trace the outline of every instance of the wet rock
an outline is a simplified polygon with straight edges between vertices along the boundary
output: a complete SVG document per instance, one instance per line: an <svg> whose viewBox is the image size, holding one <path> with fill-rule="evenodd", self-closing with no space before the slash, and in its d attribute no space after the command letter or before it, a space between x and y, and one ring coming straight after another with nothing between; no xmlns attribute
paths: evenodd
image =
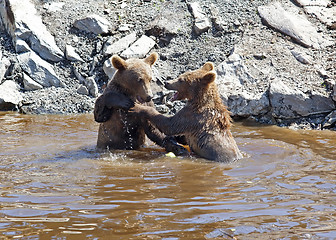
<svg viewBox="0 0 336 240"><path fill-rule="evenodd" d="M300 62L304 64L312 64L313 62L313 61L312 57L311 57L305 53L303 52L301 52L297 50L291 50L292 55Z"/></svg>
<svg viewBox="0 0 336 240"><path fill-rule="evenodd" d="M202 33L207 31L211 26L209 19L206 16L199 3L197 2L193 2L188 4L189 7L195 20L194 26L194 30L197 35L199 35Z"/></svg>
<svg viewBox="0 0 336 240"><path fill-rule="evenodd" d="M63 52L59 49L55 42L54 37L49 33L40 16L38 16L34 5L30 0L23 1L17 0L8 0L0 2L0 14L7 31L11 36L13 40L14 46L15 46L18 39L24 40L30 47L33 50L43 58L43 59L53 61L58 61L62 60L63 56Z"/></svg>
<svg viewBox="0 0 336 240"><path fill-rule="evenodd" d="M23 73L23 80L24 90L27 91L31 91L41 89L43 88L43 86L36 82L27 75L28 74Z"/></svg>
<svg viewBox="0 0 336 240"><path fill-rule="evenodd" d="M0 110L4 111L8 110L12 110L16 109L19 104L22 100L22 97L20 92L19 91L19 86L15 82L11 80L8 80L6 81L0 85Z"/></svg>
<svg viewBox="0 0 336 240"><path fill-rule="evenodd" d="M151 38L145 35L142 35L139 39L128 48L121 53L121 57L122 57L126 59L133 58L144 58L154 46L155 45L155 41Z"/></svg>
<svg viewBox="0 0 336 240"><path fill-rule="evenodd" d="M136 37L137 37L135 32L132 32L124 37L114 42L113 43L114 39L111 37L104 45L103 52L104 56L112 55L115 54L119 53L129 47L130 45L131 44L136 41Z"/></svg>
<svg viewBox="0 0 336 240"><path fill-rule="evenodd" d="M74 26L80 30L87 32L92 33L99 35L99 34L108 33L110 27L110 23L104 18L98 15L94 14L81 19L75 21Z"/></svg>
<svg viewBox="0 0 336 240"><path fill-rule="evenodd" d="M40 84L44 87L56 86L57 87L63 86L63 84L58 77L53 69L52 65L48 63L42 59L36 54L33 52L28 52L17 55L17 58L21 67L23 70L25 72L35 81Z"/></svg>
<svg viewBox="0 0 336 240"><path fill-rule="evenodd" d="M306 47L312 47L318 49L333 45L335 43L328 37L323 36L323 34L317 32L316 28L313 24L309 22L305 16L294 13L284 9L280 3L276 2L270 4L266 6L259 6L258 10L262 20L272 27L281 32L291 37L296 41L302 45Z"/></svg>
<svg viewBox="0 0 336 240"><path fill-rule="evenodd" d="M277 118L293 118L306 117L312 115L331 112L335 107L334 103L329 97L325 96L320 93L316 92L312 92L311 94L307 94L297 89L292 88L279 79L275 79L275 80L271 82L270 87L269 94L272 111L273 116Z"/></svg>
<svg viewBox="0 0 336 240"><path fill-rule="evenodd" d="M269 101L267 95L265 91L258 91L257 85L257 80L249 73L240 56L236 54L230 56L229 60L222 63L217 67L217 78L216 82L218 86L219 91L224 102L228 107L228 109L232 112L233 116L240 117L246 117L266 114L269 110Z"/></svg>
<svg viewBox="0 0 336 240"><path fill-rule="evenodd" d="M84 61L76 52L74 48L70 45L66 45L65 50L65 55L68 60L76 62L84 62Z"/></svg>
<svg viewBox="0 0 336 240"><path fill-rule="evenodd" d="M2 58L0 54L0 84L1 84L7 71L8 71L8 69L11 64L9 59L5 57Z"/></svg>
<svg viewBox="0 0 336 240"><path fill-rule="evenodd" d="M77 93L80 94L85 95L89 95L89 91L88 91L87 87L86 87L82 85L78 87L80 88L77 89Z"/></svg>

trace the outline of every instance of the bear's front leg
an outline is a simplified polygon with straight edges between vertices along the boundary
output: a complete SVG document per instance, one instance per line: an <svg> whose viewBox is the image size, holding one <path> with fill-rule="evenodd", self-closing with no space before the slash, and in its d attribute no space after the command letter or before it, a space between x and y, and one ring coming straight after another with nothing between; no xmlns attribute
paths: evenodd
<svg viewBox="0 0 336 240"><path fill-rule="evenodd" d="M122 109L127 110L132 107L134 106L134 102L129 98L123 94L116 92L109 91L109 92L104 93L100 96L97 99L95 103L94 113L94 117L96 122L106 122L110 118L112 114L113 108L118 109Z"/></svg>

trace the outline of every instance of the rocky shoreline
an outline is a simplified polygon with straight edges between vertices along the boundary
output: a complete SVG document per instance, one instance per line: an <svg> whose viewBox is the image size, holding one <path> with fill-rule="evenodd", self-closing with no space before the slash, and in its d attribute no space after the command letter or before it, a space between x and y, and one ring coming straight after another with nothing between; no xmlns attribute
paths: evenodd
<svg viewBox="0 0 336 240"><path fill-rule="evenodd" d="M330 0L234 1L207 0L203 1L151 0L97 1L8 0L0 2L1 21L0 26L0 110L17 110L23 113L34 114L59 114L92 112L95 100L114 71L108 59L115 53L125 58L145 56L149 53L155 51L161 56L154 69L153 87L157 109L164 113L175 113L183 106L183 102L170 102L168 97L171 93L163 88L163 83L167 80L174 78L185 71L196 69L208 61L214 62L218 76L217 81L222 98L235 119L249 118L264 123L295 128L320 129L334 129L336 121L335 67L336 3Z"/></svg>

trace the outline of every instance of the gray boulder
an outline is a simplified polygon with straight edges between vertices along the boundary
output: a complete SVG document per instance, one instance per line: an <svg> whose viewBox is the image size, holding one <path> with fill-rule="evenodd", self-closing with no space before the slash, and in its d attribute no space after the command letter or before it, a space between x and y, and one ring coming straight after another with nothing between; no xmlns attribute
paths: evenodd
<svg viewBox="0 0 336 240"><path fill-rule="evenodd" d="M98 15L94 14L81 19L75 21L74 26L80 30L87 32L92 33L99 35L99 34L108 33L110 27L110 23L104 18Z"/></svg>
<svg viewBox="0 0 336 240"><path fill-rule="evenodd" d="M63 53L58 47L55 42L54 38L48 31L46 27L43 23L41 17L37 15L37 12L33 3L29 0L24 1L16 0L7 0L5 1L0 1L0 14L3 22L7 31L12 37L14 46L16 46L18 39L24 40L30 47L33 50L41 57L46 60L55 61L60 61L63 57Z"/></svg>
<svg viewBox="0 0 336 240"><path fill-rule="evenodd" d="M317 32L316 27L311 23L307 19L304 15L299 15L286 9L286 11L283 7L279 2L273 2L266 6L259 6L258 10L262 20L272 27L281 32L291 37L302 45L306 47L312 47L318 49L333 45L334 43L329 37L323 36L323 34Z"/></svg>
<svg viewBox="0 0 336 240"><path fill-rule="evenodd" d="M331 98L317 92L312 92L311 94L307 94L297 89L292 88L279 79L275 79L270 83L270 87L269 94L272 111L273 116L277 118L284 118L282 119L291 118L306 117L311 115L324 113L328 113L334 110L335 106Z"/></svg>
<svg viewBox="0 0 336 240"><path fill-rule="evenodd" d="M28 52L17 55L17 57L18 61L24 72L25 72L35 81L44 87L56 86L57 87L63 86L63 84L58 77L53 69L52 65L48 63L42 59L36 54L33 52Z"/></svg>
<svg viewBox="0 0 336 240"><path fill-rule="evenodd" d="M19 86L15 82L11 80L8 80L6 81L0 85L0 110L12 110L16 109L19 104L22 100L22 97L20 92L19 91Z"/></svg>
<svg viewBox="0 0 336 240"><path fill-rule="evenodd" d="M228 107L228 109L232 112L233 116L241 117L245 117L261 115L266 114L269 110L269 102L266 91L258 90L257 83L257 79L255 78L249 73L240 56L236 54L234 54L229 57L228 61L221 63L217 68L217 76L216 83L218 87L219 91L224 102Z"/></svg>

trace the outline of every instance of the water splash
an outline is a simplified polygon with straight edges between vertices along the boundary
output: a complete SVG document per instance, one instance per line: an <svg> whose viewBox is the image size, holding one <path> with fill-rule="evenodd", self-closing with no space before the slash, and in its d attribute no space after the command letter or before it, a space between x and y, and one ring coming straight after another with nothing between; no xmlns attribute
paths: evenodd
<svg viewBox="0 0 336 240"><path fill-rule="evenodd" d="M130 127L127 120L127 113L120 109L118 111L122 122L124 125L124 127L123 127L128 135L129 145L130 149L133 149L133 140L132 135L130 131ZM127 141L125 141L125 144L127 144Z"/></svg>

